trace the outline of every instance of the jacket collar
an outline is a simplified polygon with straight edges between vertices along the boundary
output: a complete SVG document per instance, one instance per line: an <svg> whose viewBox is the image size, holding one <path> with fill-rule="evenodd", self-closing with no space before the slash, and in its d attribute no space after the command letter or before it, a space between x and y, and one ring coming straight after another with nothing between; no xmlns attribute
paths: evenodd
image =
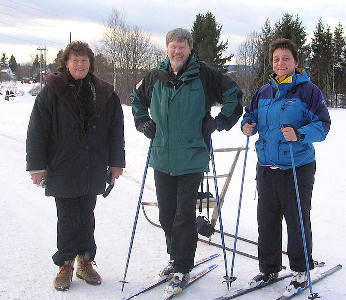
<svg viewBox="0 0 346 300"><path fill-rule="evenodd" d="M52 89L59 99L61 99L66 102L72 101L73 94L72 90L76 88L76 84L78 81L74 82L70 80L69 75L65 72L60 72L56 73L50 74L47 77L47 85ZM113 86L91 74L86 75L90 76L90 80L93 84L95 88L96 96L96 113L98 114L103 111L105 107L107 102L111 96L114 91Z"/></svg>
<svg viewBox="0 0 346 300"><path fill-rule="evenodd" d="M185 82L190 81L195 78L199 76L200 68L200 62L195 52L192 51L187 61L177 75L175 75L171 68L169 59L168 57L158 65L159 75L159 79L164 82L166 83L170 81L174 82L176 81Z"/></svg>
<svg viewBox="0 0 346 300"><path fill-rule="evenodd" d="M269 77L269 83L276 89L282 89L289 90L295 86L306 82L310 81L310 77L307 75L306 71L302 68L297 68L295 72L295 74L286 76L286 78L280 82L279 81L276 73L271 74Z"/></svg>

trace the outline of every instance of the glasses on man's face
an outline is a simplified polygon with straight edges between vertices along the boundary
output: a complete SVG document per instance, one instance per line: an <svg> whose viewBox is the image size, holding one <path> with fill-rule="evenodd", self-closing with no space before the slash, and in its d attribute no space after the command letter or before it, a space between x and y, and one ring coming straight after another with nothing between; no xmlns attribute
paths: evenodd
<svg viewBox="0 0 346 300"><path fill-rule="evenodd" d="M71 59L73 60L69 60L74 64L79 64L77 63L85 64L89 63L89 59Z"/></svg>
<svg viewBox="0 0 346 300"><path fill-rule="evenodd" d="M169 45L168 48L174 51L178 50L181 51L185 51L187 48L187 46L183 46Z"/></svg>

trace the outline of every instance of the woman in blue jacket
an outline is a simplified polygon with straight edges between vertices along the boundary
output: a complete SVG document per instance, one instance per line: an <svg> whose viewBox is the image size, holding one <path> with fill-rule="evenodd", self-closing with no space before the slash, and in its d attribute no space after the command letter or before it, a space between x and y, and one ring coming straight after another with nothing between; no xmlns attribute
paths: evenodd
<svg viewBox="0 0 346 300"><path fill-rule="evenodd" d="M284 216L287 225L288 241L287 249L290 267L296 273L285 292L290 294L297 288L306 284L306 267L296 197L289 146L291 142L295 161L309 262L311 270L313 268L312 249L312 238L310 218L311 200L316 167L315 158L315 151L312 143L321 141L325 139L330 127L330 117L325 103L325 98L320 89L312 83L306 72L298 67L297 49L295 44L291 41L286 39L277 39L270 46L269 52L274 72L269 79L269 83L261 87L254 95L251 102L247 107L241 124L243 133L248 136L254 135L257 131L259 136L256 142L256 150L258 158L257 171L258 209L257 213L258 225L258 253L260 274L254 277L250 283L256 285L263 281L269 281L277 277L282 265L282 220Z"/></svg>

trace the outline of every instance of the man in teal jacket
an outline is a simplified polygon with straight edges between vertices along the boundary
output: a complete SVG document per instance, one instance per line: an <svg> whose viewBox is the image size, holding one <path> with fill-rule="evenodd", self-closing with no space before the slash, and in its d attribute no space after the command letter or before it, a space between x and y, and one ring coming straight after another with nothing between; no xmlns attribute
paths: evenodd
<svg viewBox="0 0 346 300"><path fill-rule="evenodd" d="M197 55L192 51L193 43L189 30L178 28L166 33L167 57L156 69L149 71L131 95L131 102L136 128L153 141L150 162L150 166L154 168L154 174L159 212L159 219L166 236L167 251L170 256L170 262L161 274L175 273L170 285L174 287L182 287L189 280L189 273L193 266L198 234L197 235L195 209L198 189L203 172L208 170L209 160L209 142L210 134L214 131L229 130L237 121L243 112L241 103L242 93L236 83L228 76L198 60ZM222 104L221 112L213 119L210 114L211 106L217 102ZM150 109L150 117L147 109Z"/></svg>

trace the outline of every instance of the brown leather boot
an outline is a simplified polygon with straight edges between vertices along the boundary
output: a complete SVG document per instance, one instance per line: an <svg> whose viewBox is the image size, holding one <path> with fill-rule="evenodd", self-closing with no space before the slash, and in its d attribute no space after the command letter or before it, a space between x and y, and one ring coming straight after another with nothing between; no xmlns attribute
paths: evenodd
<svg viewBox="0 0 346 300"><path fill-rule="evenodd" d="M72 259L74 260L65 261L65 264L61 267L59 269L59 273L57 273L56 278L55 278L53 283L56 290L61 291L65 291L69 289L72 281L73 272L74 268L73 269L74 261L76 260Z"/></svg>
<svg viewBox="0 0 346 300"><path fill-rule="evenodd" d="M77 255L77 267L76 276L84 280L88 283L94 285L100 285L101 283L101 276L94 270L93 265L97 266L96 265L95 261L90 260L90 256L88 252L87 252L83 255Z"/></svg>

